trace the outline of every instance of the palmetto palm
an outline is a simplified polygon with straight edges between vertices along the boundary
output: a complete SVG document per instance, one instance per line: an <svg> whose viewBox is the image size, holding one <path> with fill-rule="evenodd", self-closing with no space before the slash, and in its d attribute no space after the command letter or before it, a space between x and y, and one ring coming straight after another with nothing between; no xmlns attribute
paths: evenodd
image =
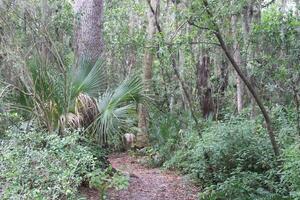
<svg viewBox="0 0 300 200"><path fill-rule="evenodd" d="M140 79L136 77L132 77L124 80L116 89L111 91L107 91L101 95L97 102L96 102L99 113L93 122L89 127L92 127L97 138L100 143L106 143L107 137L113 134L119 134L127 128L133 126L135 122L136 117L136 103L141 101L143 99L142 92L142 85Z"/></svg>
<svg viewBox="0 0 300 200"><path fill-rule="evenodd" d="M129 126L133 125L135 121L136 109L136 103L142 100L142 84L140 79L136 77L127 78L114 90L107 89L106 77L105 74L104 63L100 58L96 63L92 63L87 59L80 61L78 66L69 69L65 77L56 71L51 72L48 67L43 67L37 63L28 68L27 81L21 80L24 90L20 95L23 99L21 106L37 114L39 120L48 126L52 126L53 129L62 128L69 126L74 128L85 127L87 131L93 134L98 141L103 142L103 138L107 138L110 134L117 133ZM31 92L32 95L23 95ZM39 115L36 113L44 113Z"/></svg>

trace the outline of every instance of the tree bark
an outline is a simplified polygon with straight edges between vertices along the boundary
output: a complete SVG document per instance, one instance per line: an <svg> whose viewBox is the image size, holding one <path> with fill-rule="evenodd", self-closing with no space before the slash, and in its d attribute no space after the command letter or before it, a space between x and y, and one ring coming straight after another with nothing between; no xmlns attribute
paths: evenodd
<svg viewBox="0 0 300 200"><path fill-rule="evenodd" d="M243 81L253 96L261 111L263 115L265 120L268 133L272 146L275 155L277 158L280 154L279 149L272 126L271 120L266 109L265 108L260 98L257 94L253 87L252 88L251 84L245 76L241 70L239 66L232 55L231 54L224 40L218 25L217 24L214 20L214 16L210 10L209 5L207 0L202 0L203 3L205 7L206 12L212 21L211 22L213 26L214 35L215 35L219 42L221 47L237 73Z"/></svg>
<svg viewBox="0 0 300 200"><path fill-rule="evenodd" d="M139 107L139 119L138 126L140 130L137 135L136 142L136 146L140 148L143 147L147 146L149 143L148 131L149 123L149 118L147 108L145 105L140 104ZM159 10L160 0L149 0L148 2L150 8L147 15L148 21L147 34L148 32L148 41L150 44L153 42L155 34L156 34L156 18L157 20L159 14ZM144 93L149 94L151 90L152 74L152 67L155 53L154 53L152 49L147 48L145 49L144 62L143 78L144 84Z"/></svg>
<svg viewBox="0 0 300 200"><path fill-rule="evenodd" d="M232 28L233 44L233 56L238 66L241 66L242 63L241 58L240 47L238 41L238 29L237 31L238 23L238 16L235 14L234 14L231 19ZM238 114L239 112L240 114L243 108L243 96L244 92L242 80L238 74L236 74L236 98Z"/></svg>
<svg viewBox="0 0 300 200"><path fill-rule="evenodd" d="M197 72L197 84L198 94L201 100L201 105L203 117L206 119L214 114L214 105L212 97L212 91L209 85L209 80L210 68L209 70L211 63L210 58L207 56L203 56L201 59L201 61L199 60Z"/></svg>
<svg viewBox="0 0 300 200"><path fill-rule="evenodd" d="M103 41L102 29L103 17L103 0L75 0L74 7L75 15L75 53L77 61L84 58L93 61L91 62L96 62L102 54L104 46Z"/></svg>
<svg viewBox="0 0 300 200"><path fill-rule="evenodd" d="M227 60L223 59L223 57L221 57L221 59L218 64L220 68L220 86L219 90L221 94L222 97L224 97L226 88L227 88L228 84L228 68L229 62L228 64Z"/></svg>

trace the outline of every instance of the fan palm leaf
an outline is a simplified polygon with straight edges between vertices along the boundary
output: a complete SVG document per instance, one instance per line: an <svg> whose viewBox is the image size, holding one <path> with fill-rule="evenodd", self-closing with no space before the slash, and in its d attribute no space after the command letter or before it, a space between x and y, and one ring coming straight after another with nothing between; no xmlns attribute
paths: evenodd
<svg viewBox="0 0 300 200"><path fill-rule="evenodd" d="M78 67L77 67L75 71L72 71L75 69L70 69L72 70L69 74L69 75L71 79L71 95L70 93L71 100L77 98L77 96L81 93L86 94L92 97L97 97L106 90L106 76L104 66L104 61L101 59L99 59L94 63L87 59L83 59L78 63L80 63Z"/></svg>
<svg viewBox="0 0 300 200"><path fill-rule="evenodd" d="M125 130L129 127L133 126L136 121L136 103L143 99L142 94L142 85L141 80L137 77L132 77L125 80L113 91L108 91L103 94L99 99L97 103L99 114L89 128L93 131L97 139L101 144L106 143L107 138L114 134L119 134Z"/></svg>

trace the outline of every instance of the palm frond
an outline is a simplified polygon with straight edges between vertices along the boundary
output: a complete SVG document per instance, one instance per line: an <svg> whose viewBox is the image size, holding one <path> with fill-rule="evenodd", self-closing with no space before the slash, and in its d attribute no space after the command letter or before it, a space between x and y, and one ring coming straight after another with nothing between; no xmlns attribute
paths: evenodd
<svg viewBox="0 0 300 200"><path fill-rule="evenodd" d="M134 77L125 79L114 91L108 92L110 91L105 92L99 99L97 103L99 114L93 123L89 128L89 130L92 129L98 141L102 144L106 142L107 138L114 134L119 134L128 128L133 126L136 121L136 115L137 113L136 104L142 97L142 84L141 80L137 77Z"/></svg>
<svg viewBox="0 0 300 200"><path fill-rule="evenodd" d="M94 63L87 59L82 59L78 67L75 71L69 73L71 78L71 99L74 99L81 93L87 94L92 97L97 97L103 92L106 90L106 77L104 67L104 62L102 59L98 59L96 63Z"/></svg>

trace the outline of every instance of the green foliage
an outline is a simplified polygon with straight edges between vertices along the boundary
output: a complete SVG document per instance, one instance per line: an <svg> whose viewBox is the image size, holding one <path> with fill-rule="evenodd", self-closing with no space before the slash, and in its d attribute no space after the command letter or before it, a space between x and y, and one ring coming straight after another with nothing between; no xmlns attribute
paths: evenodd
<svg viewBox="0 0 300 200"><path fill-rule="evenodd" d="M106 182L100 181L99 185L105 184L109 183L110 187L116 186L125 185L125 181L118 182L113 178L107 175L107 172L102 170L103 163L96 157L103 157L104 153L100 151L95 151L89 146L84 145L78 132L62 138L55 134L42 133L34 131L26 133L24 132L14 132L10 131L6 138L1 140L0 163L0 183L2 190L1 199L78 199L78 188L83 181L90 181L95 182L105 177Z"/></svg>
<svg viewBox="0 0 300 200"><path fill-rule="evenodd" d="M271 179L269 174L262 174L254 172L246 171L248 172L241 172L237 170L232 173L230 177L220 184L213 185L209 187L205 188L205 189L199 196L201 200L225 200L229 199L236 200L254 200L252 199L261 200L276 200L291 199L291 198L283 196L282 193L283 192L281 188L278 188L278 185L274 185L275 181Z"/></svg>
<svg viewBox="0 0 300 200"><path fill-rule="evenodd" d="M2 113L1 111L0 114L0 138L4 137L6 132L8 128L17 124L21 121L23 120L21 116L17 113L15 112L11 113L7 112L3 109Z"/></svg>
<svg viewBox="0 0 300 200"><path fill-rule="evenodd" d="M266 90L272 98L272 102L289 102L293 100L295 92L299 90L299 79L300 75L299 60L300 51L299 40L299 30L300 22L295 15L290 12L285 14L279 11L277 7L271 7L263 12L261 23L254 25L251 42L253 45L257 45L262 51L261 56L251 63L258 67L252 70L251 74L255 75L258 84Z"/></svg>
<svg viewBox="0 0 300 200"><path fill-rule="evenodd" d="M93 187L98 189L101 197L104 199L106 199L106 193L108 189L115 188L118 190L126 189L128 186L128 177L125 176L119 173L114 173L113 176L111 176L112 172L112 168L110 167L105 170L96 170L89 174L88 175L89 179L90 177L89 185Z"/></svg>
<svg viewBox="0 0 300 200"><path fill-rule="evenodd" d="M75 67L70 68L68 73L69 77L66 79L70 80L70 97L69 97L71 101L75 99L81 93L87 94L88 95L92 97L98 97L100 93L103 93L106 89L107 85L106 84L106 76L104 68L105 63L100 57L95 63L86 58L79 61L79 65Z"/></svg>
<svg viewBox="0 0 300 200"><path fill-rule="evenodd" d="M176 157L181 157L182 161L177 167L184 169L186 173L190 173L196 178L197 178L206 186L213 183L223 182L231 173L234 169L239 168L244 171L264 172L272 167L272 154L269 142L264 133L258 132L261 131L260 126L253 121L234 119L231 122L215 124L203 130L202 138L195 138L195 136L187 140L190 141L197 139L199 141L191 148L191 146L194 142L185 145L192 149L188 152L184 149L176 153L174 158L165 164L166 166L171 167L176 163Z"/></svg>
<svg viewBox="0 0 300 200"><path fill-rule="evenodd" d="M77 68L71 67L64 74L43 64L42 60L34 58L28 62L29 73L26 81L21 79L24 91L19 92L18 103L17 109L29 111L51 132L59 127L63 128L68 125L75 129L81 127L85 128L94 135L97 140L103 143L105 139L113 134L118 134L135 125L136 121L136 103L146 99L142 97L142 84L141 79L136 76L126 78L115 90L107 90L106 78L104 67L104 61L100 59L95 63L92 63L87 59L80 60Z"/></svg>
<svg viewBox="0 0 300 200"><path fill-rule="evenodd" d="M136 122L136 111L137 103L145 99L142 95L142 86L141 79L137 77L132 77L124 80L116 89L111 91L107 91L101 95L97 102L97 106L99 114L94 121L89 127L94 129L94 133L99 142L102 138L111 138L115 135L119 135L123 132L134 126Z"/></svg>
<svg viewBox="0 0 300 200"><path fill-rule="evenodd" d="M283 181L287 183L289 185L290 189L290 194L293 199L300 199L300 182L299 178L300 174L300 147L299 143L292 145L288 148L285 150L284 154L283 177Z"/></svg>
<svg viewBox="0 0 300 200"><path fill-rule="evenodd" d="M295 108L296 107L286 106L282 106L278 105L273 107L271 111L272 117L274 120L274 127L278 136L278 141L280 142L281 146L285 148L289 148L289 146L294 144L296 138L296 142L300 134L297 129L297 123L299 123L297 117L297 112Z"/></svg>
<svg viewBox="0 0 300 200"><path fill-rule="evenodd" d="M174 113L166 113L164 114L160 112L154 112L152 117L150 118L154 120L152 120L150 126L150 139L152 143L153 149L148 152L153 159L150 161L152 166L161 166L164 161L169 160L173 157L175 152L183 146L179 141L183 141L183 137L189 132L181 127L189 127L189 131L193 131L192 123L190 123L194 121L192 120L188 113L183 113L179 119Z"/></svg>
<svg viewBox="0 0 300 200"><path fill-rule="evenodd" d="M286 162L286 166L290 166L290 170L286 172L288 181L284 182L280 181L281 172L277 162L275 160L269 140L259 117L255 120L250 120L244 117L232 117L222 122L205 121L201 132L201 136L193 129L178 129L176 123L166 123L162 122L159 130L161 135L160 137L152 137L156 144L153 151L149 151L154 164L158 159L160 164L165 168L169 168L179 170L205 189L200 195L202 199L234 199L239 200L250 199L291 199L288 191L294 191L298 185L296 171L298 167L295 150L290 152L291 157ZM289 190L287 182L293 182L295 189ZM279 131L288 128L283 125L277 128ZM294 135L287 136L289 142ZM165 121L169 120L167 117Z"/></svg>

